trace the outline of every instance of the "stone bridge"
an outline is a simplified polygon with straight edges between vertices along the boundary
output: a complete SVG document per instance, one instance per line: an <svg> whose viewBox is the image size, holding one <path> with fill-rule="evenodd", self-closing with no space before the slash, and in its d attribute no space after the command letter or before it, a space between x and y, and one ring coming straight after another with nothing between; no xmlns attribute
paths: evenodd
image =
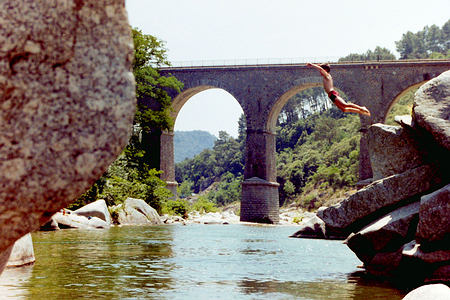
<svg viewBox="0 0 450 300"><path fill-rule="evenodd" d="M177 95L173 95L173 117L176 118L182 107L193 95L211 88L220 88L231 94L242 107L247 123L247 132L244 179L242 186L241 221L277 223L279 219L279 206L278 185L276 181L275 128L279 113L290 98L302 90L322 85L322 79L318 71L303 65L255 65L253 66L228 66L165 68L160 71L163 76L171 74L184 83L184 90ZM347 95L348 101L368 107L372 117L360 116L362 132L371 124L385 121L388 112L397 99L410 88L419 85L449 69L450 69L450 60L423 61L387 61L356 63L331 63L331 70L335 86ZM164 171L162 179L168 182L169 188L176 191L173 150L173 133L166 133L160 136L160 169ZM360 153L359 176L361 180L372 177L372 172L368 152L366 135L362 133L360 144Z"/></svg>

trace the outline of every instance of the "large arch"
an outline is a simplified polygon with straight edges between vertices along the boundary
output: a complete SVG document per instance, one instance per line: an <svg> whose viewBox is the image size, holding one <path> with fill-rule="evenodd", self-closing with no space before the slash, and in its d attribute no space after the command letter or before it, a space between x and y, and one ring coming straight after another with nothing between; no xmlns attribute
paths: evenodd
<svg viewBox="0 0 450 300"><path fill-rule="evenodd" d="M174 140L174 131L166 131L161 133L160 144L160 168L163 172L161 176L162 180L166 181L168 189L175 195L177 194L177 188L178 184L175 179ZM219 89L223 90L232 96L241 107L242 108L241 104L231 93L220 87L212 85L205 84L188 88L177 95L172 101L172 107L171 116L175 122L182 108L193 96L210 89Z"/></svg>

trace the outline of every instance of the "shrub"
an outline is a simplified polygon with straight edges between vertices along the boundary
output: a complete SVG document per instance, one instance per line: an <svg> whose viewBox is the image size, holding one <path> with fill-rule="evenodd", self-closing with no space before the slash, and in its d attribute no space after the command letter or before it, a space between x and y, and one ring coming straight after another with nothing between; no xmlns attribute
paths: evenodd
<svg viewBox="0 0 450 300"><path fill-rule="evenodd" d="M162 209L162 212L166 214L173 215L178 215L184 217L182 218L187 218L187 216L189 209L189 205L187 201L182 199L179 199L175 200L169 200L167 201Z"/></svg>
<svg viewBox="0 0 450 300"><path fill-rule="evenodd" d="M202 213L215 212L218 210L215 204L207 199L205 196L200 196L198 200L192 205L192 209L196 211L198 211Z"/></svg>

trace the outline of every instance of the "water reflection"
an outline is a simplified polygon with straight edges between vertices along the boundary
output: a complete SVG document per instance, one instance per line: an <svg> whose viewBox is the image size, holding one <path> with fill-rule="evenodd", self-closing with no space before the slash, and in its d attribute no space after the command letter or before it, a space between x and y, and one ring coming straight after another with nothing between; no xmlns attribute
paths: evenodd
<svg viewBox="0 0 450 300"><path fill-rule="evenodd" d="M24 275L10 276L14 281L0 282L0 291L9 289L18 296L23 295L30 299L58 299L95 297L95 299L154 299L334 299L401 299L399 292L388 286L375 284L354 273L359 262L346 246L338 241L305 240L288 238L294 229L283 227L231 225L227 226L215 225L190 225L186 226L117 227L106 230L84 231L80 230L52 232L38 232L33 235L36 258L35 266L24 270Z"/></svg>
<svg viewBox="0 0 450 300"><path fill-rule="evenodd" d="M33 235L36 258L36 264L33 270L33 275L27 285L29 298L37 298L45 291L46 295L54 299L70 297L76 298L83 297L125 298L140 295L143 290L150 292L170 288L172 280L170 273L173 266L166 260L172 256L171 245L171 227L134 227L122 228L116 227L109 230L89 231L82 231L78 230L53 232L40 232Z"/></svg>
<svg viewBox="0 0 450 300"><path fill-rule="evenodd" d="M28 265L23 267L17 268L6 268L3 272L0 277L0 295L2 299L8 298L15 299L19 299L23 298L26 294L25 290L21 287L31 278L33 265Z"/></svg>

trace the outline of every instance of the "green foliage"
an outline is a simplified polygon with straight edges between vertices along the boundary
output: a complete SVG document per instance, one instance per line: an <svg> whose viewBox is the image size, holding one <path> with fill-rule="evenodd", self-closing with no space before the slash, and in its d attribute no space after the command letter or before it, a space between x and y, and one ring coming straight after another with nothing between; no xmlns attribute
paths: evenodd
<svg viewBox="0 0 450 300"><path fill-rule="evenodd" d="M217 212L218 210L215 203L210 201L207 197L203 196L200 196L196 202L192 205L192 210L197 211L201 213Z"/></svg>
<svg viewBox="0 0 450 300"><path fill-rule="evenodd" d="M213 202L220 206L224 206L233 202L240 201L241 197L241 188L242 176L235 177L232 173L228 172L222 176L221 181L218 186L217 191L213 191L208 194L208 199Z"/></svg>
<svg viewBox="0 0 450 300"><path fill-rule="evenodd" d="M165 205L162 211L162 213L172 215L178 215L184 217L182 218L187 218L189 210L189 204L186 200L182 199L179 199L175 200L168 200Z"/></svg>
<svg viewBox="0 0 450 300"><path fill-rule="evenodd" d="M232 174L233 178L241 176L243 173L243 147L244 139L242 138L235 139L223 131L219 132L219 137L214 144L213 149L205 149L198 155L191 159L184 160L180 163L176 164L175 170L176 180L182 183L187 180L193 182L193 189L194 193L198 193L206 188L216 181L220 180L224 174L228 173Z"/></svg>
<svg viewBox="0 0 450 300"><path fill-rule="evenodd" d="M277 181L281 184L280 193L280 202L283 203L287 200L299 197L307 185L321 189L326 189L330 187L336 189L354 184L357 179L359 148L359 120L356 115L344 114L333 108L321 114L315 114L290 126L280 129L277 139L277 148L282 149L277 156ZM297 124L301 124L304 130L296 142L285 136L299 136L290 134L298 130ZM313 195L312 199L305 199L301 204L309 207L317 195ZM281 142L287 141L286 146Z"/></svg>
<svg viewBox="0 0 450 300"><path fill-rule="evenodd" d="M390 50L386 48L384 48L377 46L374 51L368 50L366 53L362 54L357 54L353 53L339 59L339 62L360 61L369 61L390 60L394 60L396 59L394 54L392 54Z"/></svg>
<svg viewBox="0 0 450 300"><path fill-rule="evenodd" d="M142 177L138 176L138 172L132 169L124 170L127 172L127 176L122 177L115 175L120 167L114 164L110 168L111 171L105 176L106 182L103 191L103 193L99 196L106 200L108 206L116 205L123 202L128 197L141 199L154 208L159 212L161 212L163 203L173 196L165 187L165 182L160 179L159 176L161 172L154 169L148 170L146 176ZM119 170L119 174L123 172L123 170Z"/></svg>
<svg viewBox="0 0 450 300"><path fill-rule="evenodd" d="M82 195L76 200L67 207L67 208L71 210L75 210L90 203L95 201L100 198L99 196L102 192L106 181L104 177L102 177L96 181L91 187L91 188Z"/></svg>
<svg viewBox="0 0 450 300"><path fill-rule="evenodd" d="M400 59L409 59L432 58L449 58L450 40L450 19L440 29L437 25L425 26L422 30L415 33L409 31L402 36L402 39L396 42L397 51L400 53Z"/></svg>
<svg viewBox="0 0 450 300"><path fill-rule="evenodd" d="M394 121L395 116L402 115L411 115L414 101L414 95L418 88L417 86L416 88L412 88L396 101L387 114L385 124L392 125L399 125Z"/></svg>
<svg viewBox="0 0 450 300"><path fill-rule="evenodd" d="M178 195L180 198L184 198L189 196L192 194L193 190L193 182L189 180L185 180L178 186L177 191Z"/></svg>

